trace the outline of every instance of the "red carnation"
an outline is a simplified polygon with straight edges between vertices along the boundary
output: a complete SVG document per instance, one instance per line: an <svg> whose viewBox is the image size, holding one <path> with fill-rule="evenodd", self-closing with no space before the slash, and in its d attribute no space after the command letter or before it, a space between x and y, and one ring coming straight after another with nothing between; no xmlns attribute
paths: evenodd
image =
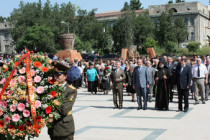
<svg viewBox="0 0 210 140"><path fill-rule="evenodd" d="M10 125L9 124L8 129L15 129L14 125Z"/></svg>
<svg viewBox="0 0 210 140"><path fill-rule="evenodd" d="M0 122L0 128L3 128L5 124L1 119Z"/></svg>
<svg viewBox="0 0 210 140"><path fill-rule="evenodd" d="M25 126L32 126L32 124L28 122L26 122Z"/></svg>
<svg viewBox="0 0 210 140"><path fill-rule="evenodd" d="M36 122L40 122L42 118L40 117L42 116L37 116L36 120L38 121Z"/></svg>
<svg viewBox="0 0 210 140"><path fill-rule="evenodd" d="M21 125L17 127L19 130L20 131L24 131L25 129L26 128L22 125Z"/></svg>
<svg viewBox="0 0 210 140"><path fill-rule="evenodd" d="M56 81L53 77L52 79L48 79L48 81L50 84L54 84L55 80Z"/></svg>
<svg viewBox="0 0 210 140"><path fill-rule="evenodd" d="M51 91L50 95L54 98L56 96L56 92L55 91Z"/></svg>
<svg viewBox="0 0 210 140"><path fill-rule="evenodd" d="M50 114L51 112L51 107L49 105L47 108L46 106L45 112L46 110L46 114Z"/></svg>

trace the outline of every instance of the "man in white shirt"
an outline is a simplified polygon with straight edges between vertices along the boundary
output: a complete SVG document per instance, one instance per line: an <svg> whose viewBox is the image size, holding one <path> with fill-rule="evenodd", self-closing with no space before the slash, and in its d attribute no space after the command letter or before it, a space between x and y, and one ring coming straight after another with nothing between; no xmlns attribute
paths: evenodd
<svg viewBox="0 0 210 140"><path fill-rule="evenodd" d="M208 82L208 73L207 69L205 65L201 63L202 61L199 57L197 60L197 64L192 68L193 84L195 91L195 104L199 104L198 88L200 91L202 102L204 105L205 103L204 95L205 91L205 84L209 83Z"/></svg>

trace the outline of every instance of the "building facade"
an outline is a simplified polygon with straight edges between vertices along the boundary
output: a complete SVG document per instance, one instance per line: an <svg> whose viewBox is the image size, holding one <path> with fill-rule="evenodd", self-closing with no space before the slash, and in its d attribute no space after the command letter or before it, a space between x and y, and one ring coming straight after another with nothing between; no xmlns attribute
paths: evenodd
<svg viewBox="0 0 210 140"><path fill-rule="evenodd" d="M208 7L198 2L187 2L183 3L179 3L162 5L157 5L149 6L149 12L150 16L153 20L156 25L158 25L158 18L161 14L163 12L167 10L173 10L175 19L177 17L182 17L184 20L186 24L188 31L188 36L185 41L185 42L182 43L182 46L186 46L186 45L189 41L193 41L200 42L202 47L203 46L210 43L209 42L207 35L210 35L210 27L209 16L210 16L209 12Z"/></svg>
<svg viewBox="0 0 210 140"><path fill-rule="evenodd" d="M10 32L11 27L9 23L7 22L3 22L5 23L0 23L0 52L5 53L14 53L14 49L12 48L14 48L12 42L13 42L12 39Z"/></svg>
<svg viewBox="0 0 210 140"><path fill-rule="evenodd" d="M182 17L184 20L187 26L188 32L188 36L184 42L179 45L183 47L186 46L189 41L193 41L200 42L202 47L203 45L209 44L209 40L207 36L208 35L210 35L210 6L206 6L202 4L199 2L185 2L181 3L178 3L162 5L155 5L149 6L149 8L145 10L136 10L136 14L137 12L139 14L143 12L148 11L150 16L153 20L157 27L159 22L158 19L162 12L169 10L173 10L174 14L174 17ZM114 24L115 20L117 20L122 14L122 12L118 11L120 12L112 12L106 13L96 14L96 18L99 22L106 21L112 25Z"/></svg>

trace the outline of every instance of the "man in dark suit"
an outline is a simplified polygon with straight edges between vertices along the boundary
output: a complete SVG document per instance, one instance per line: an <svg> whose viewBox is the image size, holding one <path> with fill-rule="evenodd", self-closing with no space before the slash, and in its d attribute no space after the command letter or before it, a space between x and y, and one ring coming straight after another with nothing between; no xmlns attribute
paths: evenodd
<svg viewBox="0 0 210 140"><path fill-rule="evenodd" d="M113 88L113 99L114 105L115 107L113 108L118 108L119 106L119 109L122 109L123 97L123 84L126 78L124 71L120 68L121 64L120 62L116 62L116 70L113 70L111 73L110 77L112 82L111 85ZM119 97L119 105L118 107L117 98L117 93Z"/></svg>
<svg viewBox="0 0 210 140"><path fill-rule="evenodd" d="M184 112L187 112L189 108L189 103L188 99L189 93L190 84L192 79L192 74L191 67L185 63L188 61L184 58L181 61L181 65L178 65L177 69L176 70L176 76L178 92L179 100L179 104L178 111L182 111L183 110L182 105L182 100L184 95L184 104L185 104L184 108Z"/></svg>
<svg viewBox="0 0 210 140"><path fill-rule="evenodd" d="M147 67L142 65L144 64L143 63L141 59L140 58L137 62L138 66L136 67L135 68L133 74L133 88L136 89L137 95L138 108L136 109L138 110L142 109L142 103L141 96L143 96L144 103L144 107L143 110L147 110L147 97L146 92L148 87L149 89L149 72Z"/></svg>
<svg viewBox="0 0 210 140"><path fill-rule="evenodd" d="M171 57L167 57L167 66L169 71L168 84L169 84L168 87L168 91L170 98L169 97L171 103L173 100L173 92L172 89L173 91L174 81L174 77L175 79L174 74L175 70L174 72L174 66L175 66L173 62L173 59Z"/></svg>
<svg viewBox="0 0 210 140"><path fill-rule="evenodd" d="M51 140L73 140L75 131L74 120L71 112L72 108L77 96L77 89L72 86L68 85L68 84L66 81L67 75L67 71L69 68L57 62L53 62L54 68L55 66L54 76L59 85L63 86L64 90L63 95L63 101L60 107L56 109L58 110L57 111L61 116L61 118L60 119L53 122L53 124L52 128L48 129L48 133L50 136Z"/></svg>

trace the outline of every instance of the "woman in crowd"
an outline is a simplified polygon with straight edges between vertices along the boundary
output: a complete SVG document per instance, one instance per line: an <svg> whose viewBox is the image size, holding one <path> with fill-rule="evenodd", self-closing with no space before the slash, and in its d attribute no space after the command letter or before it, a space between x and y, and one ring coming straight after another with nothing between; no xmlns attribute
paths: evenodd
<svg viewBox="0 0 210 140"><path fill-rule="evenodd" d="M127 76L129 72L129 63L128 62L124 63L126 64L125 70L124 71ZM127 84L126 85L126 91L128 94L129 97L131 94L129 91ZM126 81L126 83L127 83L127 82Z"/></svg>
<svg viewBox="0 0 210 140"><path fill-rule="evenodd" d="M102 84L102 88L104 92L104 94L108 94L108 92L110 88L110 77L111 71L109 67L103 67L102 65L103 75L101 83L102 83L101 86Z"/></svg>
<svg viewBox="0 0 210 140"><path fill-rule="evenodd" d="M130 70L126 72L126 88L128 93L131 93L132 97L131 103L132 102L136 102L136 92L133 88L133 72L135 65L133 64L131 64L129 69Z"/></svg>
<svg viewBox="0 0 210 140"><path fill-rule="evenodd" d="M94 65L91 63L89 63L89 69L87 69L86 76L86 85L88 85L88 92L92 92L91 93L92 96L94 91L96 95L97 93L97 80L99 77L95 68L94 69Z"/></svg>
<svg viewBox="0 0 210 140"><path fill-rule="evenodd" d="M80 71L81 76L80 77L78 80L78 86L81 87L82 86L83 72L83 68L81 62L79 60L78 65L78 67Z"/></svg>

